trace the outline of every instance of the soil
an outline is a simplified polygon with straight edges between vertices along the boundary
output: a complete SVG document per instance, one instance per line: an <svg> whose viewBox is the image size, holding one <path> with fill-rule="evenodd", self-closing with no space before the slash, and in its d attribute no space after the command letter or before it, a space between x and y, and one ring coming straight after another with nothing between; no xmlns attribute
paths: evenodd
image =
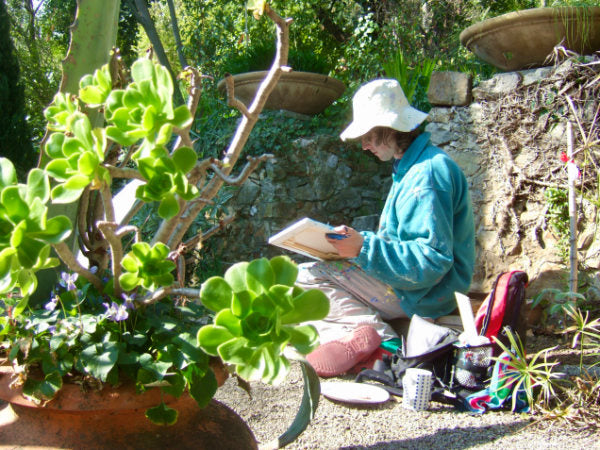
<svg viewBox="0 0 600 450"><path fill-rule="evenodd" d="M392 396L386 402L379 404L351 404L333 401L322 396L314 418L305 431L287 449L458 449L473 448L494 450L498 448L531 449L556 449L575 448L600 449L594 425L575 426L569 423L553 421L538 421L541 415L517 414L507 411L490 411L478 416L461 412L449 405L432 402L428 411L416 412L403 408L401 398ZM291 374L281 386L270 386L259 383L251 383L251 396L238 386L234 379L229 379L217 393L216 398L231 407L246 420L259 442L265 444L283 433L292 421L299 406L303 387L303 382L299 366L293 365ZM556 334L530 332L527 339L527 348L530 354L555 346L560 342ZM561 347L550 354L563 364L578 364L579 358L576 350ZM332 379L338 381L352 381L354 376L343 376Z"/></svg>

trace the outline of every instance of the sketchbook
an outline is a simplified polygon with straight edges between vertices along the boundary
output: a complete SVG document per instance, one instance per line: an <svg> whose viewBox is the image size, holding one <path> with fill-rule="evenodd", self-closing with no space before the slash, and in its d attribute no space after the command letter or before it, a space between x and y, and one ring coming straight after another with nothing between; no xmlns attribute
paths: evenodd
<svg viewBox="0 0 600 450"><path fill-rule="evenodd" d="M332 232L333 227L309 218L302 218L273 236L269 238L268 243L297 253L312 258L320 260L328 260L343 259L338 253L335 247L328 242L325 237L325 233Z"/></svg>

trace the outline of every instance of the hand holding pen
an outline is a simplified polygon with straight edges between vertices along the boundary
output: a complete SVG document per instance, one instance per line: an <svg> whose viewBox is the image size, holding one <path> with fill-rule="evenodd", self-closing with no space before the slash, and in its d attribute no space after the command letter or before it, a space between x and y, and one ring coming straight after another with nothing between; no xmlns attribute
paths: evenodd
<svg viewBox="0 0 600 450"><path fill-rule="evenodd" d="M340 255L345 258L352 258L359 255L364 239L360 233L352 228L342 225L337 227L336 227L332 233L326 233L326 240L335 247Z"/></svg>

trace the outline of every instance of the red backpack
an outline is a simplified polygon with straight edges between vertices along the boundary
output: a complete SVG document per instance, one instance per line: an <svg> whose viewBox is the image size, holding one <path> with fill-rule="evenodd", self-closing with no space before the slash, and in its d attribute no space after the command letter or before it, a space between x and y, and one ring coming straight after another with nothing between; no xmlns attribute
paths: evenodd
<svg viewBox="0 0 600 450"><path fill-rule="evenodd" d="M521 311L525 301L525 291L528 281L527 273L516 270L500 274L494 283L491 292L479 308L475 318L476 327L479 334L488 337L493 344L495 342L494 337L505 345L511 347L503 327L508 327L521 338L521 342L525 343L526 322ZM498 345L494 345L494 355L501 353L501 349Z"/></svg>

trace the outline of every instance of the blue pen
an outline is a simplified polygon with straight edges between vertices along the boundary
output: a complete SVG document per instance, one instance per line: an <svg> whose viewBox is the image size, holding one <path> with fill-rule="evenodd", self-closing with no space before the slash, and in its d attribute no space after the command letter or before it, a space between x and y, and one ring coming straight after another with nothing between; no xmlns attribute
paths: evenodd
<svg viewBox="0 0 600 450"><path fill-rule="evenodd" d="M327 233L325 234L327 238L337 240L342 240L348 237L348 235L346 234L331 233Z"/></svg>

